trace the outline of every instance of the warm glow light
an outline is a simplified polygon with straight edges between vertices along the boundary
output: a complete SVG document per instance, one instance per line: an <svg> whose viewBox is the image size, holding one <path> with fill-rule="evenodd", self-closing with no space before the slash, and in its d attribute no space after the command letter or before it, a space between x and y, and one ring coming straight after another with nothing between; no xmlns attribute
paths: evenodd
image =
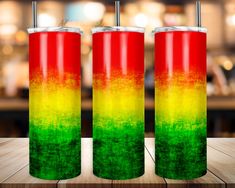
<svg viewBox="0 0 235 188"><path fill-rule="evenodd" d="M17 32L15 36L16 38L16 42L22 44L26 42L28 37L28 36L25 31L20 30L20 31Z"/></svg>
<svg viewBox="0 0 235 188"><path fill-rule="evenodd" d="M88 2L90 3L86 3L84 7L84 13L88 19L88 20L93 21L98 21L102 19L105 9L105 8L102 3Z"/></svg>
<svg viewBox="0 0 235 188"><path fill-rule="evenodd" d="M141 13L137 14L134 18L135 25L141 27L146 27L148 23L148 18L145 14Z"/></svg>
<svg viewBox="0 0 235 188"><path fill-rule="evenodd" d="M152 1L138 1L134 3L133 2L125 4L124 6L124 10L126 18L126 25L130 25L134 26L145 27L146 31L146 33L150 33L151 32L153 28L158 27L163 25L162 18L165 11L165 7L163 3L156 2ZM152 40L151 35L146 35L146 41L151 43Z"/></svg>
<svg viewBox="0 0 235 188"><path fill-rule="evenodd" d="M83 22L87 23L88 22L99 22L103 17L105 11L105 7L102 3L94 2L72 2L74 3L70 3L66 8L66 18L71 21Z"/></svg>
<svg viewBox="0 0 235 188"><path fill-rule="evenodd" d="M227 24L230 25L235 26L235 15L231 15L233 16L228 16L226 20Z"/></svg>
<svg viewBox="0 0 235 188"><path fill-rule="evenodd" d="M0 25L0 35L5 36L9 36L15 34L17 31L17 26L12 24L3 24L5 25Z"/></svg>
<svg viewBox="0 0 235 188"><path fill-rule="evenodd" d="M233 63L229 60L227 60L223 62L223 66L225 70L229 71L232 70L233 66Z"/></svg>
<svg viewBox="0 0 235 188"><path fill-rule="evenodd" d="M229 57L222 55L224 56L219 56L217 59L217 63L222 66L223 66L224 69L228 71L232 70L233 68L233 63Z"/></svg>
<svg viewBox="0 0 235 188"><path fill-rule="evenodd" d="M22 23L22 6L20 1L0 1L0 25L8 24L12 24L19 25Z"/></svg>
<svg viewBox="0 0 235 188"><path fill-rule="evenodd" d="M41 27L56 26L57 23L55 22L57 22L55 17L49 14L45 13L40 13L42 14L39 14L38 20L40 28Z"/></svg>

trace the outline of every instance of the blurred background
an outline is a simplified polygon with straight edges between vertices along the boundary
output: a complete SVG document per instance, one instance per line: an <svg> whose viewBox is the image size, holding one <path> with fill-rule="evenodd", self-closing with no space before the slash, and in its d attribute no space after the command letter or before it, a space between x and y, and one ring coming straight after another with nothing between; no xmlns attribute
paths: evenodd
<svg viewBox="0 0 235 188"><path fill-rule="evenodd" d="M28 39L27 28L32 26L31 5L31 1L23 0L11 1L1 0L0 3L0 137L24 137L28 135L28 88L29 84L28 77ZM202 25L208 28L208 55L207 59L208 75L207 89L208 99L208 137L235 137L235 0L201 0L202 4ZM92 133L92 65L91 28L98 26L114 26L114 12L113 1L94 1L90 0L80 1L60 1L42 0L38 2L38 19L40 27L57 26L67 26L80 27L84 32L81 51L82 55L82 136L89 137ZM195 15L195 1L185 0L164 0L160 1L154 0L123 0L121 3L121 25L126 26L138 26L146 28L145 44L146 110L146 136L154 136L154 80L153 76L154 58L154 41L151 32L155 27L163 26L182 25L186 25L190 26L194 25Z"/></svg>

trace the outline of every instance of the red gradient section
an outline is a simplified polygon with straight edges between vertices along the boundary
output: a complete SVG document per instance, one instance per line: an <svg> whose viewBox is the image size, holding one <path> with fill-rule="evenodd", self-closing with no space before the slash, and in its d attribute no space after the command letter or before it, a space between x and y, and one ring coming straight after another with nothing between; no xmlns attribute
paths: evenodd
<svg viewBox="0 0 235 188"><path fill-rule="evenodd" d="M156 59L155 68L155 76L164 76L168 77L169 75L173 75L178 73L187 75L195 77L195 76L200 78L200 75L204 78L206 74L206 33L189 31L173 31L171 32L161 32L155 34L155 61Z"/></svg>
<svg viewBox="0 0 235 188"><path fill-rule="evenodd" d="M30 72L30 80L36 82L49 81L62 83L72 79L72 80L76 82L75 85L79 87L80 85L80 70L81 72L80 63L80 49L81 37L79 33L61 32L40 32L34 33L29 35L30 46L29 50Z"/></svg>
<svg viewBox="0 0 235 188"><path fill-rule="evenodd" d="M93 62L94 60L93 67L93 74L101 74L105 77L109 77L110 78L118 76L124 76L129 75L133 73L138 73L142 74L144 70L144 66L143 62L144 56L144 33L117 31L119 32L105 32L97 33L93 34L93 50Z"/></svg>

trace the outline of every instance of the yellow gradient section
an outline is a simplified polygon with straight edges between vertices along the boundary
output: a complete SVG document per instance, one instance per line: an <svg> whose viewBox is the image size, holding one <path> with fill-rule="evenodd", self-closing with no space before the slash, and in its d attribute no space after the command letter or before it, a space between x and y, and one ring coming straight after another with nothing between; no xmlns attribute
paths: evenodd
<svg viewBox="0 0 235 188"><path fill-rule="evenodd" d="M156 87L155 94L155 108L157 117L159 121L173 122L183 120L194 120L206 117L206 84L196 83L196 84L190 87L185 87L182 85L174 85L166 87L162 87L157 85L156 83L155 89Z"/></svg>
<svg viewBox="0 0 235 188"><path fill-rule="evenodd" d="M142 120L144 113L144 89L143 78L137 84L136 79L126 79L118 78L111 81L106 82L105 86L102 84L102 80L97 79L94 81L93 96L93 112L95 116L97 115L102 117L109 118L121 118L125 119L128 117L130 117Z"/></svg>
<svg viewBox="0 0 235 188"><path fill-rule="evenodd" d="M51 84L42 84L41 85L35 84L30 84L30 118L31 122L35 125L42 126L46 126L44 127L55 125L59 122L65 126L72 126L71 121L67 121L73 119L80 118L81 110L81 94L80 89L74 89L68 88L54 84L50 83Z"/></svg>

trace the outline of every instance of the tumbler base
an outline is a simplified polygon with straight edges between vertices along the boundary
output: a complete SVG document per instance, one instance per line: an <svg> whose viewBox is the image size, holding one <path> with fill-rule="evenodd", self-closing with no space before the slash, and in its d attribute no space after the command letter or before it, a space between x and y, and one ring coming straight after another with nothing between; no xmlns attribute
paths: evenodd
<svg viewBox="0 0 235 188"><path fill-rule="evenodd" d="M31 173L29 173L30 175L36 178L47 180L64 180L74 178L80 175L81 173L80 171L79 173L72 175L64 177L66 176L59 176L55 177L45 176L40 175Z"/></svg>
<svg viewBox="0 0 235 188"><path fill-rule="evenodd" d="M94 175L100 178L111 180L127 180L134 179L140 177L144 175L144 172L139 174L137 174L133 176L127 177L128 176L124 177L125 176L121 177L118 177L110 175L112 176L107 176L100 174L96 174L98 173L93 172Z"/></svg>
<svg viewBox="0 0 235 188"><path fill-rule="evenodd" d="M207 170L205 171L200 174L192 176L173 176L165 174L157 173L156 174L156 175L161 177L164 178L176 180L191 180L199 178L207 174Z"/></svg>

